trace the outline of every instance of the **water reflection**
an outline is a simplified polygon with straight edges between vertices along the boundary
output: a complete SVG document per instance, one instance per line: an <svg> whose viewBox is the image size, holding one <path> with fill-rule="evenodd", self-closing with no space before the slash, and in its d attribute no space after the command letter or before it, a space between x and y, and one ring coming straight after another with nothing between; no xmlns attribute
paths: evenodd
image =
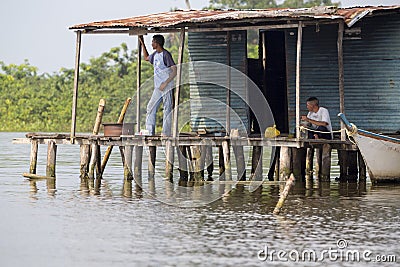
<svg viewBox="0 0 400 267"><path fill-rule="evenodd" d="M51 178L45 179L35 179L31 178L27 180L29 180L30 188L30 197L34 199L37 199L36 195L39 191L37 183L39 182L43 182L43 184L45 180L47 193L50 196L54 197L56 194L56 180L55 178L49 179Z"/></svg>

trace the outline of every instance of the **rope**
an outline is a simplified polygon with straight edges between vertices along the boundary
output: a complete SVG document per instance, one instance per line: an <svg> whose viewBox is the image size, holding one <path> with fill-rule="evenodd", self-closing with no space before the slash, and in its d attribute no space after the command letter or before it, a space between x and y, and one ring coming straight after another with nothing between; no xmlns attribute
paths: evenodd
<svg viewBox="0 0 400 267"><path fill-rule="evenodd" d="M324 131L320 131L313 129L302 126L299 126L300 131L304 132L303 133L307 131L309 131L317 133L331 133L331 132ZM332 131L332 133L340 133L341 132L347 130L345 129L342 129L338 130Z"/></svg>

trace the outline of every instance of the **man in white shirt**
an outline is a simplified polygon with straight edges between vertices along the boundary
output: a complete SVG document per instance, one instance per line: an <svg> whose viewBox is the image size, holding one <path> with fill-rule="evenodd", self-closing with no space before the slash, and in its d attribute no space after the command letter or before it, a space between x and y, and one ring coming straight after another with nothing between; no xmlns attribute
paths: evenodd
<svg viewBox="0 0 400 267"><path fill-rule="evenodd" d="M311 128L319 132L308 131L308 139L326 139L330 140L333 139L332 129L329 112L326 108L319 106L319 100L315 97L311 97L307 99L307 106L308 112L307 116L301 116L301 120L311 123Z"/></svg>
<svg viewBox="0 0 400 267"><path fill-rule="evenodd" d="M137 36L142 44L144 59L152 64L154 68L154 90L151 98L147 106L146 123L146 128L152 136L155 134L156 117L156 112L162 101L163 103L163 123L162 136L171 136L171 123L173 100L172 92L174 87L173 81L177 73L177 71L175 63L170 52L164 49L165 40L163 36L158 34L153 36L152 45L154 52L149 55L144 42L143 36Z"/></svg>

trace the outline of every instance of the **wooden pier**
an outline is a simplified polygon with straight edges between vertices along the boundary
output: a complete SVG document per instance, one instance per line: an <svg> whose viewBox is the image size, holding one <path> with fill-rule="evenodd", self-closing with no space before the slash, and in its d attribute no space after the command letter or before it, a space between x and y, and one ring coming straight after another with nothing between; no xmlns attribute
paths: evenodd
<svg viewBox="0 0 400 267"><path fill-rule="evenodd" d="M224 137L209 135L181 134L177 137L126 135L115 137L108 137L98 134L76 135L73 143L69 134L28 133L25 138L14 139L14 143L23 143L31 145L31 150L29 172L22 175L29 178L35 178L56 179L57 145L80 145L80 174L81 178L101 178L109 155L108 148L102 158L100 147L119 147L121 154L121 159L124 169L123 180L142 180L143 148L147 146L149 151L148 166L148 179L155 179L156 150L165 147L165 179L174 183L173 171L176 167L179 171L179 185L187 183L201 185L203 181L216 179L228 181L232 180L241 181L259 181L263 180L286 181L292 172L296 180L304 180L306 176L313 176L322 181L330 181L331 159L331 152L334 148L338 151L340 168L340 179L345 181L359 178L364 180L366 176L365 165L356 148L353 144L347 141L335 140L316 140L279 137L269 139L258 136L240 137ZM47 163L45 175L36 174L39 145L47 145ZM276 151L271 160L270 168L268 173L263 173L262 162L263 150L267 147L273 147ZM248 159L251 164L251 173L246 173L245 159L243 147L250 147L251 154ZM214 175L213 152L218 156L219 168L218 175ZM237 177L232 177L232 155L234 155Z"/></svg>

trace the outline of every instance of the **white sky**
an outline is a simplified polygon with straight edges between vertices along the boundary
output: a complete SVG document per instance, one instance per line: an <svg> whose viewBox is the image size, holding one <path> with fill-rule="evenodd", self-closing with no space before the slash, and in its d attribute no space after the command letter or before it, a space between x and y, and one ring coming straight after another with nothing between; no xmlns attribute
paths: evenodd
<svg viewBox="0 0 400 267"><path fill-rule="evenodd" d="M185 0L161 0L155 1L133 0L31 0L2 0L0 15L0 32L2 37L0 44L0 60L7 64L22 64L26 58L31 65L39 68L39 73L46 72L50 73L58 71L63 67L73 69L75 57L75 45L76 37L74 32L68 29L69 26L82 23L112 19L117 19L168 11L173 7L186 9ZM87 62L92 57L96 57L110 50L110 48L118 46L123 42L128 44L129 49L135 49L137 44L136 37L121 35L83 35L82 44L81 62ZM341 0L342 7L373 5L400 5L400 0ZM189 0L193 9L200 9L208 5L209 0Z"/></svg>

